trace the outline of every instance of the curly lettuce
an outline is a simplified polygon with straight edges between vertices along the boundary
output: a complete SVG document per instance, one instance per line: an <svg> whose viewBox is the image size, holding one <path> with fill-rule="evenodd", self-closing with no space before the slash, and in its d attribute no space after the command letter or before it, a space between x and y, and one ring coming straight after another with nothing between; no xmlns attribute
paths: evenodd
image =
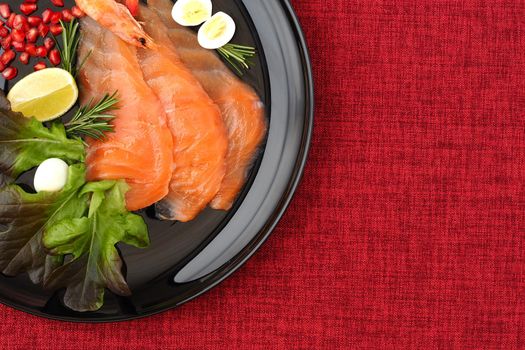
<svg viewBox="0 0 525 350"><path fill-rule="evenodd" d="M69 167L69 177L66 187L60 192L45 192L30 194L17 185L10 185L0 190L0 223L6 227L0 234L0 271L10 277L26 271L34 283L42 283L45 288L52 289L66 288L63 304L75 311L96 311L103 305L105 288L109 289L116 294L126 296L131 294L122 271L123 263L116 247L117 243L122 242L142 249L149 245L149 238L146 224L140 216L128 212L125 206L125 194L128 188L126 181L105 181L90 183L85 183L85 167L82 163Z"/></svg>
<svg viewBox="0 0 525 350"><path fill-rule="evenodd" d="M85 161L85 147L81 139L74 138L68 138L63 123L53 123L49 129L33 118L26 118L22 114L11 111L9 107L9 103L4 96L0 93L0 171L2 175L0 179L0 185L12 182L22 173L37 166L48 158L59 158L71 164Z"/></svg>
<svg viewBox="0 0 525 350"><path fill-rule="evenodd" d="M31 279L34 283L41 283L50 272L61 263L61 258L49 256L48 252L42 244L42 238L46 228L67 218L81 217L87 209L88 205L87 196L79 196L79 191L85 183L85 168L83 164L70 166L67 184L61 192L44 192L33 194L25 192L22 188L16 185L10 185L0 189L0 224L5 226L0 232L0 271L6 275L13 276L23 272L28 272Z"/></svg>
<svg viewBox="0 0 525 350"><path fill-rule="evenodd" d="M124 181L103 181L105 182L87 184L81 192L81 196L91 192L91 201L87 215L80 218L71 217L58 221L45 231L43 239L44 245L54 255L70 255L71 259L66 263L53 271L45 282L45 287L52 289L65 288L64 304L75 311L96 311L103 305L105 287L109 289L116 294L126 296L132 294L122 273L122 261L115 244L121 242L141 248L146 248L149 244L147 226L141 217L126 211L124 195L128 187Z"/></svg>

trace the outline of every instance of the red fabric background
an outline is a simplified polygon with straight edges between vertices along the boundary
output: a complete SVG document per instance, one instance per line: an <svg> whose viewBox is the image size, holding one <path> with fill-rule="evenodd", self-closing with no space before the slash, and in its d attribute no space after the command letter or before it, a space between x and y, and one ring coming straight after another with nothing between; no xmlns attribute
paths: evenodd
<svg viewBox="0 0 525 350"><path fill-rule="evenodd" d="M313 59L317 101L315 133L311 155L302 186L274 235L247 265L218 288L179 309L140 321L103 325L76 325L43 320L1 306L0 336L2 348L33 347L154 349L169 348L251 349L420 348L525 348L525 189L524 184L525 140L525 5L523 1L488 0L442 1L395 0L387 1L297 0L292 1L304 26Z"/></svg>

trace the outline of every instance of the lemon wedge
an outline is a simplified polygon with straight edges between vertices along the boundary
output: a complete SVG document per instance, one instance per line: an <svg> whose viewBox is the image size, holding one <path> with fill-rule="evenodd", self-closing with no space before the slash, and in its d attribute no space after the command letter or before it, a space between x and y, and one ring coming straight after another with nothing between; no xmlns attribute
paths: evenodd
<svg viewBox="0 0 525 350"><path fill-rule="evenodd" d="M212 11L212 4L211 0L178 0L174 5L172 11L172 16L175 21L179 24L183 26L195 26L199 25L207 20L211 17Z"/></svg>
<svg viewBox="0 0 525 350"><path fill-rule="evenodd" d="M40 121L48 121L59 117L67 112L76 102L78 98L78 89L74 78L68 71L58 68L48 68L33 73L27 76L14 85L9 92L7 97L10 102L13 111L22 113L27 117L34 117Z"/></svg>
<svg viewBox="0 0 525 350"><path fill-rule="evenodd" d="M199 30L198 35L198 42L203 48L210 49L216 49L221 47L230 42L234 35L236 30L236 26L234 21L231 16L223 12L218 12L204 23Z"/></svg>

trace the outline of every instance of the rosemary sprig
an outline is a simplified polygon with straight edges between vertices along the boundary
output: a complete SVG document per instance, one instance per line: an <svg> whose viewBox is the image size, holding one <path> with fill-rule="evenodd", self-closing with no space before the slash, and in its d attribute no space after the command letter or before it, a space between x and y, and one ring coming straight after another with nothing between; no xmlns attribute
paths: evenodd
<svg viewBox="0 0 525 350"><path fill-rule="evenodd" d="M80 40L79 24L77 20L73 20L68 23L64 23L63 21L60 21L63 31L62 32L62 44L56 42L60 50L62 62L62 68L70 73L74 76L76 72L75 66L76 62L77 54L77 50Z"/></svg>
<svg viewBox="0 0 525 350"><path fill-rule="evenodd" d="M65 124L67 134L71 136L87 136L96 139L104 139L105 133L114 131L113 126L109 123L115 116L107 114L107 113L118 108L117 107L118 99L116 98L117 92L115 92L111 95L107 94L99 101L96 104L92 98L87 105L80 107L71 120Z"/></svg>
<svg viewBox="0 0 525 350"><path fill-rule="evenodd" d="M75 19L68 23L64 23L61 19L60 24L63 30L62 33L62 41L61 45L55 37L56 42L61 54L62 64L62 68L70 73L71 75L76 76L77 71L80 70L83 65L91 53L91 50L87 56L83 58L78 67L76 66L77 60L77 52L81 37L79 29L79 22Z"/></svg>
<svg viewBox="0 0 525 350"><path fill-rule="evenodd" d="M220 55L233 67L240 76L244 75L244 70L248 70L254 63L250 59L256 55L256 49L253 47L234 44L229 43L217 50Z"/></svg>

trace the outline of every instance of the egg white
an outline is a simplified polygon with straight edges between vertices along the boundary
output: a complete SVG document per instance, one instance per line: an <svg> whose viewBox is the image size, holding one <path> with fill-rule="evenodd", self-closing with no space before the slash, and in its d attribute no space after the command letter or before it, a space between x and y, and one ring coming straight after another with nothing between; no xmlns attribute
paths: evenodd
<svg viewBox="0 0 525 350"><path fill-rule="evenodd" d="M236 26L235 22L232 17L227 14L223 12L217 12L200 27L198 34L198 41L200 45L204 48L209 49L217 49L225 45L231 41L236 31ZM213 30L212 26L217 25L217 22L225 26L224 31L217 37L211 37L209 34L209 30Z"/></svg>
<svg viewBox="0 0 525 350"><path fill-rule="evenodd" d="M69 167L67 163L60 159L56 158L50 158L41 163L39 167L37 168L34 179L34 187L37 192L56 192L61 190L66 186L69 171Z"/></svg>
<svg viewBox="0 0 525 350"><path fill-rule="evenodd" d="M210 18L212 13L212 4L211 0L178 0L174 5L172 9L172 18L179 24L183 26L196 26L201 24ZM186 18L187 12L195 8L199 8L204 10L204 15L196 20L191 21Z"/></svg>

